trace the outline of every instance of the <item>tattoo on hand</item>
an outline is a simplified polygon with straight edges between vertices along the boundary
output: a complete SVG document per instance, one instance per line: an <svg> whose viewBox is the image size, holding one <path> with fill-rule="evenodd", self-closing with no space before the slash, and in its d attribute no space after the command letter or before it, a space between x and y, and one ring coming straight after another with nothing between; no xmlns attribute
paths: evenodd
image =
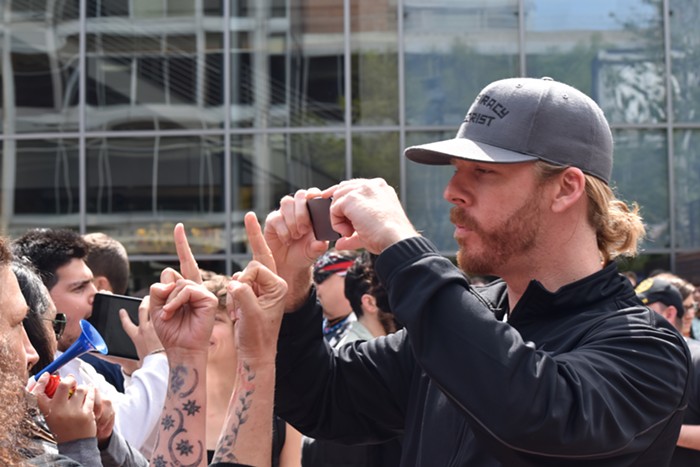
<svg viewBox="0 0 700 467"><path fill-rule="evenodd" d="M250 409L253 402L252 397L255 391L254 378L255 380L255 373L246 362L242 362L238 370L238 377L241 382L241 389L234 410L235 417L231 421L230 426L226 427L226 431L220 438L217 445L215 454L213 458L213 462L236 462L237 458L234 452L235 447L240 428L248 419L247 413Z"/></svg>

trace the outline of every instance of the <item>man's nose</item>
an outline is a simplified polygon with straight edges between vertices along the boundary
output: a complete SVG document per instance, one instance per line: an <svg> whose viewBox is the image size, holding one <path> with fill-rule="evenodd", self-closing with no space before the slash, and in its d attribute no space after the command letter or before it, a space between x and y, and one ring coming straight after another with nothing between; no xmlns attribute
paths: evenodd
<svg viewBox="0 0 700 467"><path fill-rule="evenodd" d="M39 361L39 356L36 350L33 346L27 335L26 331L23 327L23 338L27 364L28 368L32 367Z"/></svg>

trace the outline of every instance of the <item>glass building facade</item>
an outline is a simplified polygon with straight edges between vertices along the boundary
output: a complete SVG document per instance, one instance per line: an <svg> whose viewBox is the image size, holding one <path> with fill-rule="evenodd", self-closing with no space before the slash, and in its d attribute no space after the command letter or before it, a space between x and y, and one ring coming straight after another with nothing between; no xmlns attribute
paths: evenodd
<svg viewBox="0 0 700 467"><path fill-rule="evenodd" d="M395 187L416 227L435 242L446 256L456 249L442 191L452 168L421 166L402 158L405 146L453 137L473 97L490 81L513 76L552 77L581 89L600 103L612 125L616 143L613 185L621 199L638 202L649 230L640 258L624 266L645 274L655 268L668 269L700 284L700 20L700 2L693 0L311 0L0 0L1 175L0 232L14 237L30 227L68 227L84 232L103 231L123 242L129 251L134 275L131 291L148 286L162 266L176 260L171 231L176 222L184 222L201 267L231 273L250 259L241 217L252 209L262 220L283 195L312 185L323 188L348 177L382 177Z"/></svg>

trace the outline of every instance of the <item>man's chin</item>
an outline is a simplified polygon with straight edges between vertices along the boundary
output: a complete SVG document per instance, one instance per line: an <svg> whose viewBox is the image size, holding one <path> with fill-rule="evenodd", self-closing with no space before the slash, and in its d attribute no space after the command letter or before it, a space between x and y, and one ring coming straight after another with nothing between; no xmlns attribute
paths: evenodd
<svg viewBox="0 0 700 467"><path fill-rule="evenodd" d="M72 339L66 339L62 338L57 344L57 349L62 352L63 352L67 351L70 347L77 339L78 338Z"/></svg>
<svg viewBox="0 0 700 467"><path fill-rule="evenodd" d="M456 255L458 267L467 274L472 275L490 275L494 274L493 269L493 265L481 258L477 258L470 256L461 248L460 248Z"/></svg>

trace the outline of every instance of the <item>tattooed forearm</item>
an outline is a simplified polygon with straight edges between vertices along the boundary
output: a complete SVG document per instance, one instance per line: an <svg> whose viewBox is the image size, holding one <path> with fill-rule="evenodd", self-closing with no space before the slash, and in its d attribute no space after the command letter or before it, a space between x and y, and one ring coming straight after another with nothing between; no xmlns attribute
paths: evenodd
<svg viewBox="0 0 700 467"><path fill-rule="evenodd" d="M238 371L237 389L234 395L235 401L234 406L229 408L229 413L225 425L225 431L223 431L218 441L215 454L213 458L213 462L238 462L235 453L236 442L241 428L248 420L248 413L253 403L253 395L255 391L255 386L254 382L256 374L245 361L239 364Z"/></svg>
<svg viewBox="0 0 700 467"><path fill-rule="evenodd" d="M205 451L203 441L191 433L191 423L200 423L194 419L204 416L201 412L203 401L197 401L197 395L203 390L199 386L199 375L197 370L182 365L178 365L171 368L169 381L168 394L161 419L158 440L158 447L152 458L152 463L157 467L163 467L167 465L176 465L186 467L195 467L203 464Z"/></svg>
<svg viewBox="0 0 700 467"><path fill-rule="evenodd" d="M191 377L193 380L187 390L181 392L187 382L186 380L190 377L188 368L182 365L178 365L170 369L170 378L168 390L170 395L175 395L179 392L179 397L187 397L199 386L199 375L197 370L193 369Z"/></svg>

